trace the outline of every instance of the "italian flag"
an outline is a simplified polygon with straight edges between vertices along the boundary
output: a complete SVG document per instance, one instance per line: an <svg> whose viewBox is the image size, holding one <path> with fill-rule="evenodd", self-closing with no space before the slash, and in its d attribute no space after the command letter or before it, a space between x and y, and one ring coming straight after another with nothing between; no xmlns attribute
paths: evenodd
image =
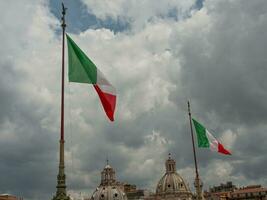
<svg viewBox="0 0 267 200"><path fill-rule="evenodd" d="M116 103L116 90L109 82L102 73L96 66L86 55L68 35L67 35L68 54L69 70L68 75L70 83L71 82L83 83L92 84L98 94L103 107L106 114L111 121L114 121L114 115Z"/></svg>
<svg viewBox="0 0 267 200"><path fill-rule="evenodd" d="M197 135L198 145L198 147L206 148L210 148L212 151L216 151L223 154L230 155L231 155L230 151L229 151L226 149L224 147L205 127L194 119L192 119L194 124Z"/></svg>

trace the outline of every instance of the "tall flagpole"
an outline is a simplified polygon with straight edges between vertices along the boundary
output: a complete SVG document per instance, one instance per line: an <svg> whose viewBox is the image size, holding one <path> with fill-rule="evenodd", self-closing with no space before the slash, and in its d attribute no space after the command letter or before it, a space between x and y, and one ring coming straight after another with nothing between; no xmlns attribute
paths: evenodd
<svg viewBox="0 0 267 200"><path fill-rule="evenodd" d="M59 170L57 178L57 187L56 185L57 190L56 194L53 198L53 200L70 200L70 196L67 196L66 187L66 177L65 173L64 156L64 107L64 79L65 69L64 65L65 53L65 31L66 25L65 20L65 16L67 8L66 9L63 3L62 4L62 21L61 25L62 29L62 70L61 89L61 124L60 135L60 139L59 144L60 142L59 157Z"/></svg>
<svg viewBox="0 0 267 200"><path fill-rule="evenodd" d="M197 197L196 200L202 200L202 184L199 176L198 169L197 161L196 156L195 145L193 131L192 124L192 120L190 108L190 103L188 100L188 112L190 124L191 135L192 141L193 151L195 167L195 171L196 175L194 184L196 189L196 193Z"/></svg>

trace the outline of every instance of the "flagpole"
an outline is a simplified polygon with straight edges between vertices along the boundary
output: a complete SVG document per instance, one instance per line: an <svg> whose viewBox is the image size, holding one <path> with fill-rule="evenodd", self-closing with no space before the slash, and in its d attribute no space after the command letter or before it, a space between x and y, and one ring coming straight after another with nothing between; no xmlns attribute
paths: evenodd
<svg viewBox="0 0 267 200"><path fill-rule="evenodd" d="M65 16L67 8L65 7L63 3L62 4L62 21L61 25L62 29L62 69L61 88L61 122L60 135L60 139L59 144L60 142L59 157L59 169L57 179L57 184L56 188L57 188L56 194L53 198L53 200L70 200L70 196L67 196L66 187L66 177L65 173L64 156L64 107L64 80L65 68L64 64L65 56L65 31L66 25L65 20Z"/></svg>
<svg viewBox="0 0 267 200"><path fill-rule="evenodd" d="M195 199L200 200L202 199L202 185L201 181L199 177L197 161L196 156L195 144L194 139L192 124L192 120L190 108L190 103L188 100L188 112L190 124L191 135L192 141L193 153L194 157L195 169L196 176L195 179L195 183L194 183L196 190L197 198Z"/></svg>

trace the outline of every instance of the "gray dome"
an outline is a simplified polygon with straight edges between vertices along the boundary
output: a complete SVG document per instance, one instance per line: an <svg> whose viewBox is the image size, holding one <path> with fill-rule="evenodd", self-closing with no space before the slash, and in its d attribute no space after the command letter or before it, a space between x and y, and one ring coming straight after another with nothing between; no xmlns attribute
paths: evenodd
<svg viewBox="0 0 267 200"><path fill-rule="evenodd" d="M160 180L157 185L156 192L157 195L174 194L187 194L190 196L191 196L191 192L189 188L183 179L176 171L176 164L174 160L169 156L168 161L167 159L165 164L166 168L166 171L162 178Z"/></svg>
<svg viewBox="0 0 267 200"><path fill-rule="evenodd" d="M126 194L118 187L120 186L100 186L100 187L96 189L91 198L91 200L127 200Z"/></svg>

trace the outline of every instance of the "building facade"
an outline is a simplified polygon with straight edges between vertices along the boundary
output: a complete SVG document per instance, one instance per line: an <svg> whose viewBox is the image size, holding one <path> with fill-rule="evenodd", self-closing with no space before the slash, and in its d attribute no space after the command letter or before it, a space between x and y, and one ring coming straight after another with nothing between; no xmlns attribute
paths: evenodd
<svg viewBox="0 0 267 200"><path fill-rule="evenodd" d="M232 192L231 193L230 199L233 200L267 200L267 188L263 187L260 185L251 185L253 186L242 187L244 188L239 188L239 189Z"/></svg>
<svg viewBox="0 0 267 200"><path fill-rule="evenodd" d="M227 184L222 184L219 186L215 186L204 192L205 198L208 200L267 200L267 188L263 187L260 185L255 185L238 188L230 182L225 183Z"/></svg>
<svg viewBox="0 0 267 200"><path fill-rule="evenodd" d="M235 191L237 188L236 186L231 183L233 182L226 182L228 183L223 183L218 186L214 186L209 189L209 191L205 191L204 194L206 200L225 200L230 199L231 195L231 192Z"/></svg>

